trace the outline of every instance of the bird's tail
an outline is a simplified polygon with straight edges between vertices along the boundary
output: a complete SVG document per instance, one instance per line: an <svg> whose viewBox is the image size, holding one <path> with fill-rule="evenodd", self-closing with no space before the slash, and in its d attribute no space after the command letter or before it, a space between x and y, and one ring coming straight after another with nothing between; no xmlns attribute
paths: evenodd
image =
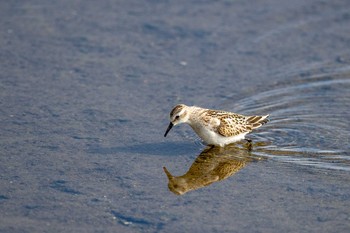
<svg viewBox="0 0 350 233"><path fill-rule="evenodd" d="M266 116L250 116L247 118L247 122L252 128L253 129L259 128L260 127L264 124L265 124L269 121L268 117L270 116L268 115L264 115Z"/></svg>

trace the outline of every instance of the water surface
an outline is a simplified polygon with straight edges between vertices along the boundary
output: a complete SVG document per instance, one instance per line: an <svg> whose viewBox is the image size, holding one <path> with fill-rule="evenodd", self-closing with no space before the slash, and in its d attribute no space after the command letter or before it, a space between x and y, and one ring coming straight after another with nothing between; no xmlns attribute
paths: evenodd
<svg viewBox="0 0 350 233"><path fill-rule="evenodd" d="M350 228L349 114L350 40L350 4L347 0L322 1L317 0L305 1L159 1L46 1L1 1L0 6L0 149L0 232L348 232ZM178 103L232 111L244 114L270 114L271 121L249 136L253 141L252 151L247 150L244 143L238 143L228 151L207 152L206 148L188 126L175 127L167 138L163 137L168 121L169 110ZM169 180L162 167L167 168L173 177L198 178L201 182L192 182L187 192L176 196L168 187Z"/></svg>

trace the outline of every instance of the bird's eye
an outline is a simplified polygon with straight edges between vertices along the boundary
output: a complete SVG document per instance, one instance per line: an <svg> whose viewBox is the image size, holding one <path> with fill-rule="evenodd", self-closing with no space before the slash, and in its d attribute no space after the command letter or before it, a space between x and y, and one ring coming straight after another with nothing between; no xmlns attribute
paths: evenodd
<svg viewBox="0 0 350 233"><path fill-rule="evenodd" d="M179 119L179 115L178 114L175 118L175 119Z"/></svg>

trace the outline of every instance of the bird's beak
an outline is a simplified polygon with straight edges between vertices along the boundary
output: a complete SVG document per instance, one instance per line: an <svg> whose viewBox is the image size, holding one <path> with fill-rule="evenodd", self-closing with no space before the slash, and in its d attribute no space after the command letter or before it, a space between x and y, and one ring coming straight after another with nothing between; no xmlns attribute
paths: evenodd
<svg viewBox="0 0 350 233"><path fill-rule="evenodd" d="M166 167L163 167L163 169L167 176L169 180L169 181L173 179L173 177L167 169Z"/></svg>
<svg viewBox="0 0 350 233"><path fill-rule="evenodd" d="M173 127L173 123L171 121L164 135L164 137L166 137L168 133L171 129Z"/></svg>

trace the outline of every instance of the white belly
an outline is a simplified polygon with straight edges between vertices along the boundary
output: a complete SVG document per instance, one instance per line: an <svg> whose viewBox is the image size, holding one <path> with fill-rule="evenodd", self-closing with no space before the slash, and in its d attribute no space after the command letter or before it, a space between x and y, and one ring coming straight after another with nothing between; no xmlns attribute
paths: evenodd
<svg viewBox="0 0 350 233"><path fill-rule="evenodd" d="M201 139L205 141L208 145L213 145L222 146L239 141L245 138L246 133L241 134L229 137L225 137L215 132L204 127L192 127L193 129Z"/></svg>

